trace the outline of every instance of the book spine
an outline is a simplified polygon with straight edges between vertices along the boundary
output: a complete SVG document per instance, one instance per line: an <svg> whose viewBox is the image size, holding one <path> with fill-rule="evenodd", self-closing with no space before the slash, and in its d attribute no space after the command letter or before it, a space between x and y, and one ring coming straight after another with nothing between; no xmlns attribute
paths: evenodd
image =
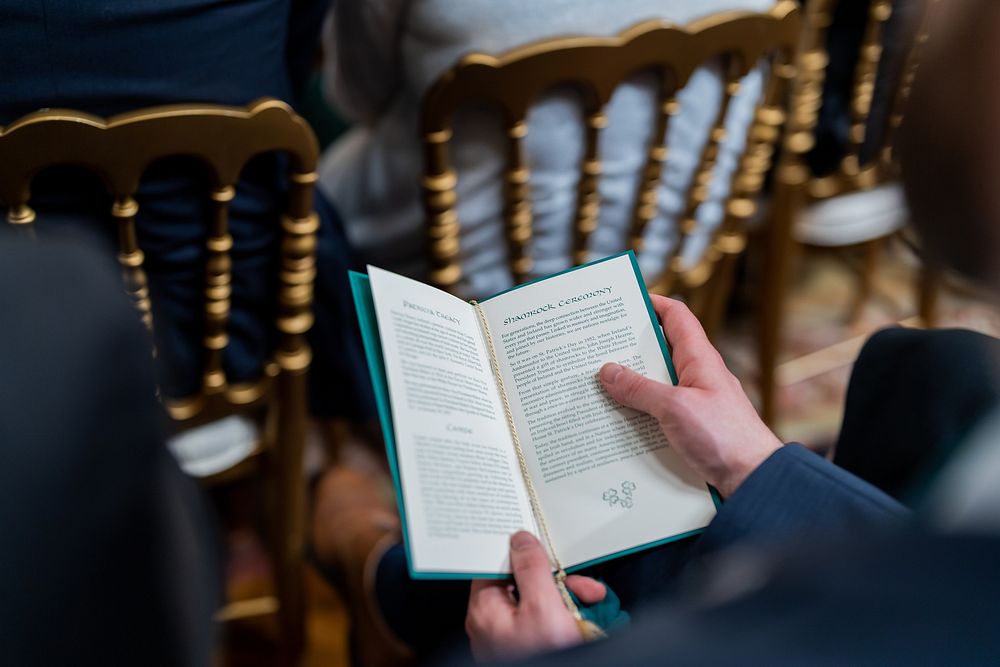
<svg viewBox="0 0 1000 667"><path fill-rule="evenodd" d="M508 396L500 369L489 324L481 305L473 299L470 303L477 313L481 331L490 359L490 363L513 443L519 466L527 491L532 512L539 528L556 572L555 576L556 584L567 608L579 623L586 623L565 584L566 573L558 557L553 544L533 481L529 473L524 453L513 417ZM586 633L596 630L588 625L587 632L582 631L586 639L592 638Z"/></svg>

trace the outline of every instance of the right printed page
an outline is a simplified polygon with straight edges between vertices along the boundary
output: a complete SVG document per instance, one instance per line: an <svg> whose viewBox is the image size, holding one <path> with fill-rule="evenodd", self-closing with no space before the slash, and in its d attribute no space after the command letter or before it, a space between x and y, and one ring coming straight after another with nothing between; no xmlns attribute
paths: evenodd
<svg viewBox="0 0 1000 667"><path fill-rule="evenodd" d="M483 303L510 406L544 518L562 565L569 567L584 565L681 537L706 526L715 514L715 504L704 481L689 469L671 449L654 417L620 406L603 391L596 374L605 362L617 362L660 382L671 383L665 345L632 254L625 253L499 294Z"/></svg>

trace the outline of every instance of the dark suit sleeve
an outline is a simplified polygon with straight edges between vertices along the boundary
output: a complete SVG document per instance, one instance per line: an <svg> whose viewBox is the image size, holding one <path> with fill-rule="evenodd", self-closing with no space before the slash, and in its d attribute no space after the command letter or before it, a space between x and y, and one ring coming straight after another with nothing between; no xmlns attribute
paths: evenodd
<svg viewBox="0 0 1000 667"><path fill-rule="evenodd" d="M962 658L987 654L984 638L997 634L976 621L980 615L965 611L973 584L956 596L951 582L939 586L941 603L951 605L944 615L923 600L928 581L928 565L951 551L924 536L906 537L907 509L881 491L799 445L787 445L773 454L728 498L694 550L704 555L683 575L680 589L634 614L632 627L606 640L538 657L526 664L550 667L597 665L671 665L938 664L957 648L942 617L968 617L978 641ZM915 638L927 639L926 655L922 650ZM971 567L986 569L984 563L969 561ZM979 552L971 546L964 549L970 557Z"/></svg>
<svg viewBox="0 0 1000 667"><path fill-rule="evenodd" d="M799 445L791 444L778 450L753 472L722 506L716 518L702 536L699 552L706 553L738 543L777 542L816 532L828 533L867 528L875 524L907 516L906 508L876 488Z"/></svg>

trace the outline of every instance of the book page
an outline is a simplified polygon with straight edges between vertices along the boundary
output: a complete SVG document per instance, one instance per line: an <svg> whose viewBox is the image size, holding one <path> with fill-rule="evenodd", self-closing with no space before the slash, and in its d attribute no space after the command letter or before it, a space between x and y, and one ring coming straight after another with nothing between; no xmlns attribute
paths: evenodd
<svg viewBox="0 0 1000 667"><path fill-rule="evenodd" d="M537 532L506 419L485 350L475 309L469 304L441 290L374 267L368 268L389 388L397 461L404 507L411 569L417 572L449 574L498 574L508 572L509 535L521 529Z"/></svg>
<svg viewBox="0 0 1000 667"><path fill-rule="evenodd" d="M526 459L553 542L564 567L583 563L705 527L716 512L705 482L687 468L671 450L654 418L620 406L603 391L596 374L605 362L617 362L661 382L671 382L661 347L630 255L621 255L506 292L484 303L505 386Z"/></svg>

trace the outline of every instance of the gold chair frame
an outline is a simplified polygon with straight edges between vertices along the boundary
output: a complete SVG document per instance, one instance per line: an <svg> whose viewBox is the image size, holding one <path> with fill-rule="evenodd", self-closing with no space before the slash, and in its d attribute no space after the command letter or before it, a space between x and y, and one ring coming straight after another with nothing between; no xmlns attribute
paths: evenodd
<svg viewBox="0 0 1000 667"><path fill-rule="evenodd" d="M39 110L0 129L0 200L8 207L7 222L29 234L34 234L35 212L29 205L32 178L45 167L63 164L82 166L97 174L113 199L111 215L118 227L119 256L126 288L148 328L153 326L150 298L134 221L140 205L135 198L142 174L151 163L166 156L194 156L209 168L211 206L205 245L207 253L204 284L205 360L201 390L193 396L163 400L168 412L180 430L233 414L265 415L258 446L248 459L209 480L216 483L258 469L263 470L274 513L271 536L277 595L229 604L216 615L221 621L277 612L290 663L301 653L304 635L304 596L302 570L304 547L305 491L302 476L302 458L307 417L306 376L312 355L303 335L312 325L317 217L312 205L319 147L310 126L283 102L264 98L244 108L207 105L175 105L150 108L104 119L77 111L61 109ZM230 251L234 241L228 230L228 209L241 169L254 155L280 151L290 158L288 206L280 221L280 278L276 326L279 333L278 347L259 381L230 385L222 365L232 282Z"/></svg>
<svg viewBox="0 0 1000 667"><path fill-rule="evenodd" d="M585 148L578 188L571 256L573 264L588 261L587 242L597 226L600 202L597 186L602 169L597 140L607 121L604 109L617 86L639 70L654 70L661 79L655 131L647 152L626 247L641 252L646 224L656 216L657 187L669 148L665 144L670 118L680 110L676 95L699 65L723 57L725 84L723 101L686 197L686 205L679 223L679 236L662 274L647 282L652 290L662 293L684 293L710 329L722 314L735 258L746 246L746 223L756 210L756 200L767 173L785 115L783 110L787 87L794 74L794 58L799 40L799 10L793 0L780 0L768 13L724 12L681 26L657 20L643 22L614 37L567 37L530 44L498 56L475 53L464 57L428 90L421 106L424 155L423 197L432 282L453 292L463 273L459 262L460 226L456 210L456 172L450 167L448 146L452 136L451 123L456 110L474 103L487 103L501 110L506 134L506 164L504 177L505 231L509 264L514 284L523 282L531 269L532 216L529 172L521 146L528 129L525 120L530 104L558 84L575 84L582 94L585 129ZM772 56L770 76L750 128L746 149L733 175L725 216L702 260L695 267L685 266L680 258L686 239L695 226L695 210L707 198L721 141L725 138L724 122L729 102L739 89L740 81L762 58Z"/></svg>

